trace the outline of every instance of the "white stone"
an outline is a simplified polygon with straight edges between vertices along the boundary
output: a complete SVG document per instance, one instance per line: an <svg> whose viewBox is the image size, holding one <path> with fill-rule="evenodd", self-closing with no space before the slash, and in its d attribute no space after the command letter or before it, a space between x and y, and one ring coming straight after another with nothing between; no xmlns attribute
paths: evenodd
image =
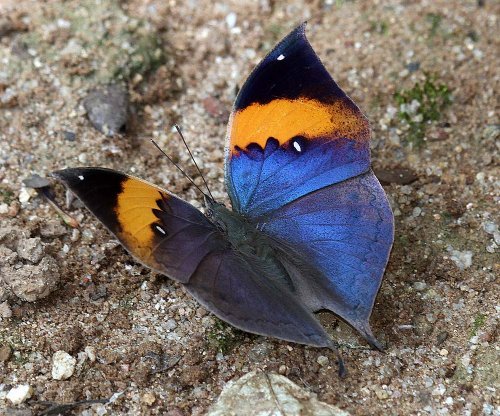
<svg viewBox="0 0 500 416"><path fill-rule="evenodd" d="M12 311L7 301L0 303L0 317L3 318L8 318L12 317Z"/></svg>
<svg viewBox="0 0 500 416"><path fill-rule="evenodd" d="M32 390L31 386L27 384L22 384L24 385L19 385L12 388L8 393L6 397L13 405L18 405L22 403L26 400L30 398L32 394Z"/></svg>
<svg viewBox="0 0 500 416"><path fill-rule="evenodd" d="M237 19L237 15L233 12L232 12L227 15L225 20L227 25L230 29L232 28L236 25Z"/></svg>
<svg viewBox="0 0 500 416"><path fill-rule="evenodd" d="M317 357L317 363L321 366L325 366L329 364L329 360L328 357L321 355Z"/></svg>
<svg viewBox="0 0 500 416"><path fill-rule="evenodd" d="M273 373L264 373L253 371L236 380L230 381L224 388L216 403L209 409L207 416L247 416L292 415L339 416L348 416L348 413L334 406L322 402L317 399L316 395L300 387L284 376Z"/></svg>
<svg viewBox="0 0 500 416"><path fill-rule="evenodd" d="M28 202L31 197L31 196L27 189L26 188L22 188L19 195L19 200L21 203L25 203Z"/></svg>
<svg viewBox="0 0 500 416"><path fill-rule="evenodd" d="M66 352L64 351L57 351L52 358L53 363L52 370L52 378L56 380L65 380L69 378L73 375L75 369L76 363L76 359Z"/></svg>
<svg viewBox="0 0 500 416"><path fill-rule="evenodd" d="M450 259L456 264L459 269L463 271L465 269L469 268L472 264L472 259L473 255L472 251L466 250L462 251L456 250L450 245L447 249L450 254Z"/></svg>
<svg viewBox="0 0 500 416"><path fill-rule="evenodd" d="M88 346L86 346L84 350L85 353L87 354L88 358L91 362L95 362L96 358L95 351L94 347Z"/></svg>

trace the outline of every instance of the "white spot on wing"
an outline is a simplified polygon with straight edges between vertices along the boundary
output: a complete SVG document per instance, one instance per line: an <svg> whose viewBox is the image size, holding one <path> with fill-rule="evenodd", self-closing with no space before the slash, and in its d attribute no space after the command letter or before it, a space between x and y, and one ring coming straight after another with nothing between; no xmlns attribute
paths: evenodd
<svg viewBox="0 0 500 416"><path fill-rule="evenodd" d="M283 54L280 54L277 58L278 61L280 61L286 58L285 57Z"/></svg>
<svg viewBox="0 0 500 416"><path fill-rule="evenodd" d="M302 150L299 143L296 141L294 141L293 144L294 147L297 152L301 152Z"/></svg>
<svg viewBox="0 0 500 416"><path fill-rule="evenodd" d="M166 231L161 227L157 225L154 227L160 232L165 235L166 235Z"/></svg>
<svg viewBox="0 0 500 416"><path fill-rule="evenodd" d="M83 175L79 175L78 177L82 182L84 180L84 176Z"/></svg>

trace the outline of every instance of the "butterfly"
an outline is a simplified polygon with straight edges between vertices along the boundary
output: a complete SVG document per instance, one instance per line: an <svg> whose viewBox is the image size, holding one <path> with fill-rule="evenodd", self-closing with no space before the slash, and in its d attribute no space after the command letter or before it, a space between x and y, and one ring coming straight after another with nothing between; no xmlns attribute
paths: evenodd
<svg viewBox="0 0 500 416"><path fill-rule="evenodd" d="M385 193L370 167L369 139L371 134L368 120L331 77L308 42L303 23L282 40L253 71L238 94L229 121L225 155L225 184L232 206L232 210L205 193L205 213L170 192L138 178L114 170L92 167L72 168L52 173L70 189L140 263L180 283L202 305L221 319L244 331L311 346L335 348L335 343L314 314L321 310L331 311L358 331L372 347L383 349L370 328L369 320L393 243L393 215Z"/></svg>

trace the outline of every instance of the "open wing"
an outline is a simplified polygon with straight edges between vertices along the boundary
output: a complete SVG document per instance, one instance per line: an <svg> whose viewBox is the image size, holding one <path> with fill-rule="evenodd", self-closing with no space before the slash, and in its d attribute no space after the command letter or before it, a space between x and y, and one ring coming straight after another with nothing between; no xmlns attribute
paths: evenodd
<svg viewBox="0 0 500 416"><path fill-rule="evenodd" d="M369 145L370 131L368 122L358 108L332 79L306 39L304 24L293 31L275 47L253 71L239 93L229 122L226 155L226 183L234 210L248 217L256 217L271 211L308 193L366 172L369 168Z"/></svg>
<svg viewBox="0 0 500 416"><path fill-rule="evenodd" d="M374 337L370 328L369 321L375 299L381 283L393 240L393 215L385 194L374 174L369 172L309 194L255 220L264 233L277 240L277 244L281 244L285 252L296 253L315 269L315 273L290 274L304 304L312 311L327 309L338 315L359 331L370 344L380 349L380 345ZM284 264L293 267L293 256L283 256Z"/></svg>
<svg viewBox="0 0 500 416"><path fill-rule="evenodd" d="M252 259L234 251L222 233L196 208L172 194L147 182L113 170L92 168L76 168L54 172L54 176L63 182L118 239L127 250L142 263L184 284L188 291L203 305L217 316L244 331L310 345L333 347L333 343L312 313L284 285L278 284L268 270L262 269L258 259Z"/></svg>

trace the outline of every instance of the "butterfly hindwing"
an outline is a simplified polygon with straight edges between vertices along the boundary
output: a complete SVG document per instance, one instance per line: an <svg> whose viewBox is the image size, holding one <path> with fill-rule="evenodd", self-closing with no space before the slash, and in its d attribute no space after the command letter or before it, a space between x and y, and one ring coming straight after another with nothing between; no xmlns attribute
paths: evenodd
<svg viewBox="0 0 500 416"><path fill-rule="evenodd" d="M226 183L234 209L248 217L256 217L277 208L310 192L365 172L369 169L369 146L370 130L367 120L357 107L332 79L305 37L305 25L301 25L287 36L254 70L239 93L229 122L226 155Z"/></svg>
<svg viewBox="0 0 500 416"><path fill-rule="evenodd" d="M207 308L222 319L234 326L252 333L319 347L333 347L334 344L312 312L306 308L299 299L276 281L276 276L271 274L256 261L249 261L243 256L233 250L226 250L221 252L212 253L204 258L197 271L186 285L187 290Z"/></svg>
<svg viewBox="0 0 500 416"><path fill-rule="evenodd" d="M393 216L385 194L374 174L370 171L364 174L313 192L269 214L256 219L264 233L291 247L315 269L316 273L303 273L294 280L295 285L301 289L303 302L313 311L327 309L335 313L354 327L373 345L380 348L370 329L369 319L388 259L393 240Z"/></svg>

